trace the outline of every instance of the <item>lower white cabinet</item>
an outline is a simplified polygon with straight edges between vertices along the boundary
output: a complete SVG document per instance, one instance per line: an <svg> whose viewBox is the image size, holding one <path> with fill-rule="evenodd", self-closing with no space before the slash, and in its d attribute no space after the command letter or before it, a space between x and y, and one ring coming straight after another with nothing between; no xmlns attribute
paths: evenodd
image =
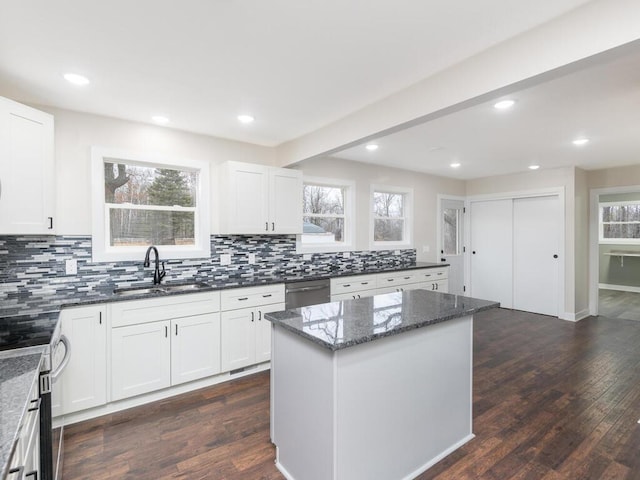
<svg viewBox="0 0 640 480"><path fill-rule="evenodd" d="M171 385L171 341L169 337L170 320L113 328L111 336L111 400L118 400L165 388Z"/></svg>
<svg viewBox="0 0 640 480"><path fill-rule="evenodd" d="M216 374L221 371L220 344L220 313L211 313L177 319L171 322L171 384L176 385Z"/></svg>
<svg viewBox="0 0 640 480"><path fill-rule="evenodd" d="M68 338L71 348L70 360L58 379L53 383L52 402L52 413L54 417L106 404L107 380L107 353L106 348L107 342L106 307L102 305L63 309L60 314L61 332Z"/></svg>
<svg viewBox="0 0 640 480"><path fill-rule="evenodd" d="M380 293L375 289L371 289L367 290L360 290L352 292L346 293L331 294L331 301L338 301L370 297ZM389 291L396 291L393 289Z"/></svg>
<svg viewBox="0 0 640 480"><path fill-rule="evenodd" d="M111 400L118 400L150 392L213 375L220 372L220 314L216 312L162 321L113 328L111 338L112 367L111 376Z"/></svg>
<svg viewBox="0 0 640 480"><path fill-rule="evenodd" d="M271 356L271 323L264 319L264 314L285 309L284 303L258 307L221 312L221 325L222 345L221 349L222 365L222 371L230 371L270 360Z"/></svg>
<svg viewBox="0 0 640 480"><path fill-rule="evenodd" d="M268 361L271 357L271 323L263 318L266 313L284 310L284 284L279 284L266 287L251 287L222 291L221 302L223 309L221 316L221 365L222 371L231 371L251 365ZM253 306L249 308L233 308L244 304ZM265 289L269 290L267 294Z"/></svg>

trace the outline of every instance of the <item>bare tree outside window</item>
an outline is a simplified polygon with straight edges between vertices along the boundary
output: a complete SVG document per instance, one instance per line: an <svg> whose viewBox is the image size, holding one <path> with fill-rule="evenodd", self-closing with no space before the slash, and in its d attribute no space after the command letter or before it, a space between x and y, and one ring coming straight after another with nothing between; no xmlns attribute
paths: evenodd
<svg viewBox="0 0 640 480"><path fill-rule="evenodd" d="M313 184L305 184L303 190L303 239L313 243L324 243L345 242L345 188Z"/></svg>
<svg viewBox="0 0 640 480"><path fill-rule="evenodd" d="M443 253L446 255L459 255L459 239L458 230L459 214L460 210L453 208L443 208Z"/></svg>
<svg viewBox="0 0 640 480"><path fill-rule="evenodd" d="M633 243L640 242L640 203L636 203L617 202L615 203L604 203L600 205L600 240L612 242L618 240Z"/></svg>
<svg viewBox="0 0 640 480"><path fill-rule="evenodd" d="M374 241L379 242L389 241L390 242L400 242L404 240L405 224L405 194L392 192L383 192L375 191L373 195L374 231Z"/></svg>
<svg viewBox="0 0 640 480"><path fill-rule="evenodd" d="M166 168L157 168L106 162L104 166L105 172L105 205L108 214L110 246L185 245L195 245L195 212L197 193L198 176L196 172Z"/></svg>

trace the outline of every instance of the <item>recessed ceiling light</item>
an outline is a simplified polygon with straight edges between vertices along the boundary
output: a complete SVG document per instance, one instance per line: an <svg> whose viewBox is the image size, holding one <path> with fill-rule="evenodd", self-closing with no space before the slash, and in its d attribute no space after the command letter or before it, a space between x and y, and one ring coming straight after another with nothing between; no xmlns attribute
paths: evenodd
<svg viewBox="0 0 640 480"><path fill-rule="evenodd" d="M454 162L450 164L450 167L453 168L459 168L461 165L462 164L458 162Z"/></svg>
<svg viewBox="0 0 640 480"><path fill-rule="evenodd" d="M365 148L369 151L374 151L378 149L380 147L376 144L367 144Z"/></svg>
<svg viewBox="0 0 640 480"><path fill-rule="evenodd" d="M498 102L494 104L494 108L498 109L499 110L505 110L511 108L515 103L515 101L510 99L506 99Z"/></svg>
<svg viewBox="0 0 640 480"><path fill-rule="evenodd" d="M243 115L238 115L237 120L244 124L248 124L252 123L255 119L253 116L245 114L241 114Z"/></svg>
<svg viewBox="0 0 640 480"><path fill-rule="evenodd" d="M528 168L531 170L536 170L540 168L540 167L541 166L533 164L535 165L530 165Z"/></svg>
<svg viewBox="0 0 640 480"><path fill-rule="evenodd" d="M586 144L590 141L589 140L588 138L580 138L573 140L573 142L572 143L577 146L581 146Z"/></svg>
<svg viewBox="0 0 640 480"><path fill-rule="evenodd" d="M67 81L75 85L80 86L84 86L90 83L89 79L85 76L73 73L67 73L62 76L67 80Z"/></svg>
<svg viewBox="0 0 640 480"><path fill-rule="evenodd" d="M170 120L167 116L161 115L155 115L151 117L154 122L162 125L167 124L171 121Z"/></svg>

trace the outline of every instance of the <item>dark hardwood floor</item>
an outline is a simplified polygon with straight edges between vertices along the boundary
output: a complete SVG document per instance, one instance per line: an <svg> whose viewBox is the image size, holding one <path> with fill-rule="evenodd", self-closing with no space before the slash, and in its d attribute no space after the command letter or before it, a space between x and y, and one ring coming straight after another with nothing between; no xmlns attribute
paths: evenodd
<svg viewBox="0 0 640 480"><path fill-rule="evenodd" d="M499 309L476 315L474 330L474 439L420 476L420 480L490 479L495 480L516 479L521 480L640 479L640 359L640 322L592 317L575 324L550 317ZM265 372L177 397L71 426L66 431L64 479L161 479L268 480L283 479L274 466L275 451L269 440L269 375Z"/></svg>
<svg viewBox="0 0 640 480"><path fill-rule="evenodd" d="M617 318L635 320L640 320L640 293L617 291L618 290L599 289L599 303L598 308L600 316L611 318Z"/></svg>

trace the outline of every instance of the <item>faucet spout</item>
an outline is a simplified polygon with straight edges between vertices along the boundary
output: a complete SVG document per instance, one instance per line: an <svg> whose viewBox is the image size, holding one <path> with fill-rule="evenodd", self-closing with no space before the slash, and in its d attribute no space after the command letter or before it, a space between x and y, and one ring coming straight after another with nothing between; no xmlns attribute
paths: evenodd
<svg viewBox="0 0 640 480"><path fill-rule="evenodd" d="M155 258L155 264L153 281L154 285L156 284L160 284L162 280L166 276L165 265L162 261L162 270L160 270L160 262L158 250L155 246L150 246L146 252L143 267L150 267L150 255L153 251Z"/></svg>

